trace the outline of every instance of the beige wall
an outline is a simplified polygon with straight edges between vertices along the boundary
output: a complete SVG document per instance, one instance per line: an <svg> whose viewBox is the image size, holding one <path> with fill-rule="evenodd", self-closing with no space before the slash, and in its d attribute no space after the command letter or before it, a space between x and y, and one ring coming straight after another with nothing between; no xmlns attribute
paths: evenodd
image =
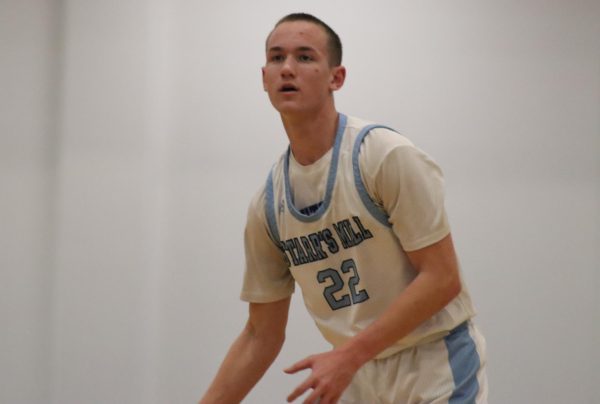
<svg viewBox="0 0 600 404"><path fill-rule="evenodd" d="M260 85L263 41L275 19L299 7L292 1L249 2L4 0L0 4L0 403L186 403L195 401L209 382L226 350L245 320L246 306L237 300L243 266L242 233L247 204L286 142L280 123ZM488 339L491 401L501 403L539 403L592 402L595 397L600 349L598 249L600 242L600 97L599 2L454 2L322 2L304 1L303 8L320 16L338 31L344 42L348 81L336 98L340 111L394 126L433 156L445 170L450 217L465 276L480 313L477 321ZM295 295L285 350L246 403L279 403L304 376L285 376L281 369L308 354L327 349Z"/></svg>

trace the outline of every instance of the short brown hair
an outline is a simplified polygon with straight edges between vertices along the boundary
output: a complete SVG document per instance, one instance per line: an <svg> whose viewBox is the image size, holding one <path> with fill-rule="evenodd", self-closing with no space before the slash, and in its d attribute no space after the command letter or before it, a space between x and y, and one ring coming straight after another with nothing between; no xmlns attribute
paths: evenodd
<svg viewBox="0 0 600 404"><path fill-rule="evenodd" d="M329 56L329 65L335 67L341 65L342 59L342 46L340 38L332 28L320 19L310 14L304 13L293 13L285 16L278 21L267 38L268 41L273 30L283 23L287 22L302 21L310 22L319 26L325 30L328 39L327 44Z"/></svg>

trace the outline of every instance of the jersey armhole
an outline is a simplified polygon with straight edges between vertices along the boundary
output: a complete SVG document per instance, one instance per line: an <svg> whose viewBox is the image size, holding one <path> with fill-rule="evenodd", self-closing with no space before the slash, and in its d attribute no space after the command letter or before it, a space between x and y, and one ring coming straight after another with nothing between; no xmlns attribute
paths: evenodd
<svg viewBox="0 0 600 404"><path fill-rule="evenodd" d="M368 125L361 129L354 143L352 155L352 161L354 180L357 191L364 205L371 215L382 224L388 227L391 227L388 214L381 207L377 205L367 190L361 175L359 161L359 154L360 148L365 138L373 128L383 128L391 130L395 132L393 129L383 125L371 124L373 125Z"/></svg>
<svg viewBox="0 0 600 404"><path fill-rule="evenodd" d="M265 215L267 223L269 236L276 246L281 250L281 242L276 220L275 205L274 198L273 175L273 170L271 169L267 178L265 189Z"/></svg>

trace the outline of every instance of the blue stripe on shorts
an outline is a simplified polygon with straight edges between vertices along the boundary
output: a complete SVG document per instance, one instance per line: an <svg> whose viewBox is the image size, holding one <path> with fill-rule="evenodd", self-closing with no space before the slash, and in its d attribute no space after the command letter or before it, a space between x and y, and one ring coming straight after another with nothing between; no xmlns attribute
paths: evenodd
<svg viewBox="0 0 600 404"><path fill-rule="evenodd" d="M480 368L480 359L474 342L469 333L469 324L466 322L453 329L450 334L445 337L445 342L448 352L450 365L453 375L455 388L449 400L449 404L469 404L474 403L479 389L479 384L477 378L477 374Z"/></svg>

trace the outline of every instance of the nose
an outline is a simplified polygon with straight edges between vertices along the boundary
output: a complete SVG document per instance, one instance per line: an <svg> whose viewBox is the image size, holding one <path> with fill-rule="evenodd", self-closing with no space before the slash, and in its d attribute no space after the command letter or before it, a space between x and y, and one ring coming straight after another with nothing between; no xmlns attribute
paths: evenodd
<svg viewBox="0 0 600 404"><path fill-rule="evenodd" d="M287 57L286 57L282 65L281 69L281 73L282 77L294 77L295 73L295 69L293 57L289 56Z"/></svg>

